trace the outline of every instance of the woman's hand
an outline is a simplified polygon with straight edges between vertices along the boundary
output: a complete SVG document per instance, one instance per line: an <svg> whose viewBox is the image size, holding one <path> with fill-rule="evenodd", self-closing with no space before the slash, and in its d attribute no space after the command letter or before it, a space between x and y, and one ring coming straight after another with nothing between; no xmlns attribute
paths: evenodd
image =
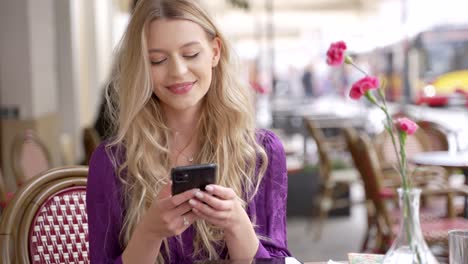
<svg viewBox="0 0 468 264"><path fill-rule="evenodd" d="M165 238L181 234L184 231L196 220L197 216L191 211L191 207L188 201L194 198L195 193L200 191L196 189L190 190L171 197L171 184L167 184L161 191L148 209L142 219L136 227L128 244L122 255L123 263L153 263L159 253L162 241Z"/></svg>
<svg viewBox="0 0 468 264"><path fill-rule="evenodd" d="M235 232L247 224L250 224L250 219L241 205L240 200L234 190L221 186L213 184L206 186L206 192L200 191L195 193L195 199L190 199L188 203L193 207L192 211L200 218L208 222L225 230L225 232L231 233Z"/></svg>
<svg viewBox="0 0 468 264"><path fill-rule="evenodd" d="M167 184L161 191L150 207L147 211L142 221L143 229L152 234L157 238L161 239L181 234L184 231L195 221L197 217L191 210L192 209L188 201L194 198L195 193L200 191L196 189L189 190L171 197L171 184Z"/></svg>
<svg viewBox="0 0 468 264"><path fill-rule="evenodd" d="M229 254L230 260L252 259L255 255L259 246L259 241L249 217L241 205L240 199L232 189L217 185L208 185L205 192L199 191L195 193L195 198L188 201L193 208L192 211L200 218L224 230L225 239Z"/></svg>

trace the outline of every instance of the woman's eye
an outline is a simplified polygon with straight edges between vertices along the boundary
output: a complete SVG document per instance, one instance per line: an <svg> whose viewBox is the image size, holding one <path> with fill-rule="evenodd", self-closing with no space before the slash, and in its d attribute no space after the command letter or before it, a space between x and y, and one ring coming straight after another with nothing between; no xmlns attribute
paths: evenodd
<svg viewBox="0 0 468 264"><path fill-rule="evenodd" d="M153 65L159 65L163 63L163 62L167 60L165 59L159 59L161 60L157 60L151 61L152 66Z"/></svg>
<svg viewBox="0 0 468 264"><path fill-rule="evenodd" d="M191 59L197 57L199 54L199 52L194 54L188 55L184 55L185 58L187 58Z"/></svg>

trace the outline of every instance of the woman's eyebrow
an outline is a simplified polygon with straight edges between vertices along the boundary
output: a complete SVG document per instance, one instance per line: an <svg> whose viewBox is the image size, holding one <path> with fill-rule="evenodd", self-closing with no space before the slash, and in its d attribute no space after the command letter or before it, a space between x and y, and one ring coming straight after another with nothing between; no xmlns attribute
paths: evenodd
<svg viewBox="0 0 468 264"><path fill-rule="evenodd" d="M192 41L187 43L179 47L179 49L184 48L190 46L196 45L200 45L200 42L196 41ZM154 49L148 49L149 53L157 52L161 52L162 53L166 52L166 51L162 49L157 49L158 48Z"/></svg>

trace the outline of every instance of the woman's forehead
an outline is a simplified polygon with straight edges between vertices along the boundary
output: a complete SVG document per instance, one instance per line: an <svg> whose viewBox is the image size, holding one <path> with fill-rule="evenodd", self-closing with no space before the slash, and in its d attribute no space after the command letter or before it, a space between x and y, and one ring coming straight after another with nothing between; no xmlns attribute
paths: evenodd
<svg viewBox="0 0 468 264"><path fill-rule="evenodd" d="M192 46L197 44L202 45L207 41L206 33L201 26L194 22L188 20L178 19L158 19L153 21L149 24L148 33L148 45L149 49L172 49L187 46Z"/></svg>

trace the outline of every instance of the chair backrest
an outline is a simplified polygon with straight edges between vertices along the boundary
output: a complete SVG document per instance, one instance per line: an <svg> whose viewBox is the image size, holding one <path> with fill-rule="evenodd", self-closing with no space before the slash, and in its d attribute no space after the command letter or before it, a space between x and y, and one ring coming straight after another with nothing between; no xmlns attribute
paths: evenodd
<svg viewBox="0 0 468 264"><path fill-rule="evenodd" d="M101 140L98 133L95 128L91 127L85 127L83 133L83 141L86 157L86 164L88 164L93 152L98 146L100 144Z"/></svg>
<svg viewBox="0 0 468 264"><path fill-rule="evenodd" d="M392 166L398 164L398 158L394 150L391 138L388 132L384 130L384 131L377 135L375 139L375 147L380 161L382 162L383 166ZM430 151L429 139L426 134L422 131L418 129L413 136L407 137L406 142L405 148L407 157L411 157L413 154L428 151ZM395 132L396 141L397 139L397 133ZM397 142L397 146L399 145Z"/></svg>
<svg viewBox="0 0 468 264"><path fill-rule="evenodd" d="M429 121L422 120L417 122L417 123L420 128L426 135L428 139L429 146L428 146L431 151L448 151L449 149L449 144L448 133L443 127L436 123Z"/></svg>
<svg viewBox="0 0 468 264"><path fill-rule="evenodd" d="M53 169L39 174L20 188L6 208L0 222L0 263L88 263L88 235L87 218L85 202L86 198L86 184L88 168L83 166L73 166Z"/></svg>
<svg viewBox="0 0 468 264"><path fill-rule="evenodd" d="M390 232L391 225L391 219L383 198L380 192L382 189L382 178L381 171L382 171L375 148L371 143L370 138L364 134L359 134L349 128L345 128L344 131L345 138L353 160L357 168L361 175L362 180L364 184L366 199L372 201L377 216L382 219L383 223L379 223L385 225L386 233Z"/></svg>
<svg viewBox="0 0 468 264"><path fill-rule="evenodd" d="M358 155L356 147L356 143L358 135L358 133L354 128L350 127L343 127L342 130L349 153L350 153L355 167L359 170L358 166L362 165L361 164L358 159Z"/></svg>
<svg viewBox="0 0 468 264"><path fill-rule="evenodd" d="M18 186L20 186L39 173L47 170L52 167L52 162L50 153L45 145L36 134L33 130L28 129L17 135L14 139L11 150L12 169Z"/></svg>
<svg viewBox="0 0 468 264"><path fill-rule="evenodd" d="M320 162L319 165L322 180L326 181L330 176L332 168L330 159L328 153L328 149L326 145L326 141L325 136L315 121L309 119L305 119L306 128L311 136L314 140L316 144Z"/></svg>

